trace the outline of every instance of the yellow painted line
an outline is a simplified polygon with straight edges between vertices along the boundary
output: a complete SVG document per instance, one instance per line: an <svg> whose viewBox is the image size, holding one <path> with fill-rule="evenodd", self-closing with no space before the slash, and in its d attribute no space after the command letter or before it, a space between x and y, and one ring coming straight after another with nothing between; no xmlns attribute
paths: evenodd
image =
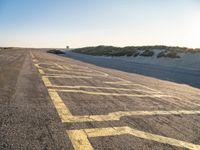
<svg viewBox="0 0 200 150"><path fill-rule="evenodd" d="M66 72L67 74L67 71L60 70L49 68L40 67L43 69L48 70L46 71L59 72L63 72L61 73Z"/></svg>
<svg viewBox="0 0 200 150"><path fill-rule="evenodd" d="M65 74L61 74L59 75L64 75L69 74L67 75L72 75L73 73L74 77L76 75L81 75L84 76L82 75L87 76L102 77L107 77L107 75L103 75L102 73L102 75L98 74L94 74L81 72L71 72L67 71L69 72L63 71L62 71L51 69L46 69L46 70L58 72L67 73ZM55 74L49 73L50 74L54 75Z"/></svg>
<svg viewBox="0 0 200 150"><path fill-rule="evenodd" d="M145 88L152 91L159 92L161 91L154 89L147 86L146 86L139 84L133 84L144 88Z"/></svg>
<svg viewBox="0 0 200 150"><path fill-rule="evenodd" d="M75 116L64 116L63 122L84 122L105 121L119 121L121 117L134 116L145 116L162 115L191 115L200 114L200 111L191 111L183 110L180 110L176 111L122 111L114 112L104 115L93 115Z"/></svg>
<svg viewBox="0 0 200 150"><path fill-rule="evenodd" d="M76 130L75 132L72 130L68 130L67 133L69 137L71 140L73 146L75 150L93 150L93 148L89 141L87 137L87 134L82 130Z"/></svg>
<svg viewBox="0 0 200 150"><path fill-rule="evenodd" d="M57 67L62 70L66 70L65 69L63 66L56 63L54 63L56 67Z"/></svg>
<svg viewBox="0 0 200 150"><path fill-rule="evenodd" d="M52 86L52 85L49 79L47 78L49 77L42 76L42 79L46 87L51 86Z"/></svg>
<svg viewBox="0 0 200 150"><path fill-rule="evenodd" d="M51 98L58 113L62 121L64 120L65 116L70 116L68 117L72 116L72 115L70 111L66 106L60 97L57 92L53 91L48 91Z"/></svg>
<svg viewBox="0 0 200 150"><path fill-rule="evenodd" d="M71 114L70 110L66 106L63 101L60 97L56 91L51 91L53 90L49 91L48 89L48 92L51 98L52 102L53 102L56 109L62 121L64 120L65 116L69 116L69 117L73 115ZM52 86L52 85L49 79L47 78L49 77L42 76L42 79L46 87L51 86Z"/></svg>
<svg viewBox="0 0 200 150"><path fill-rule="evenodd" d="M39 68L43 68L41 66L40 67L38 63L33 64L35 65L35 67L39 69Z"/></svg>
<svg viewBox="0 0 200 150"><path fill-rule="evenodd" d="M125 79L119 77L115 77L114 78L116 79L121 80L117 82L121 83L131 83L131 82ZM111 83L112 83L112 82L111 81Z"/></svg>
<svg viewBox="0 0 200 150"><path fill-rule="evenodd" d="M54 78L72 78L85 79L90 79L93 78L88 76L84 76L70 75L61 75L57 74L51 75L53 74L49 75L48 74L43 77Z"/></svg>
<svg viewBox="0 0 200 150"><path fill-rule="evenodd" d="M118 93L114 93L98 92L93 92L81 90L76 90L60 89L50 89L48 90L53 90L61 92L75 93L79 93L93 95L97 95L112 96L121 96L136 97L159 97L157 98L162 97L173 97L169 95L155 94L150 95L148 94L134 94Z"/></svg>
<svg viewBox="0 0 200 150"><path fill-rule="evenodd" d="M146 86L139 84L132 83L130 82L131 83L126 83L122 82L118 81L120 82L105 82L103 83L110 84L123 85L134 85L143 87L149 90L156 91L157 92L161 92L155 89L150 88Z"/></svg>
<svg viewBox="0 0 200 150"><path fill-rule="evenodd" d="M93 69L92 68L93 72L96 72L100 74L104 74L106 76L110 76L110 75L104 72Z"/></svg>
<svg viewBox="0 0 200 150"><path fill-rule="evenodd" d="M38 68L43 69L52 69L52 71L53 71L57 69L47 68L40 66L41 65L46 65L55 66L55 63L37 63L34 65ZM57 67L58 67L58 66L57 65Z"/></svg>
<svg viewBox="0 0 200 150"><path fill-rule="evenodd" d="M78 74L82 73L83 74L94 73L92 71L88 72L90 71L78 70L70 70L72 69L64 70L60 70L49 68L42 68L48 71L54 72L65 73L70 73L74 74L72 73Z"/></svg>
<svg viewBox="0 0 200 150"><path fill-rule="evenodd" d="M72 71L76 71L81 72L92 73L96 71L88 69L87 70L83 69L74 69L72 68L68 70Z"/></svg>
<svg viewBox="0 0 200 150"><path fill-rule="evenodd" d="M62 66L65 70L69 70L69 67L65 65L62 65Z"/></svg>
<svg viewBox="0 0 200 150"><path fill-rule="evenodd" d="M91 70L87 70L79 69L75 69L69 68L68 71L74 72L87 73L95 73L97 71Z"/></svg>
<svg viewBox="0 0 200 150"><path fill-rule="evenodd" d="M83 68L88 69L90 68L88 67L78 65L68 64L69 66L74 67L85 69Z"/></svg>
<svg viewBox="0 0 200 150"><path fill-rule="evenodd" d="M41 69L38 69L39 73L43 75L44 74L46 73Z"/></svg>
<svg viewBox="0 0 200 150"><path fill-rule="evenodd" d="M81 150L85 148L86 146L87 150L93 150L93 148L91 144L88 139L88 138L101 137L113 136L126 135L131 135L140 138L148 140L154 141L165 144L169 144L170 145L193 150L198 150L200 149L200 145L198 145L191 143L179 140L173 138L165 137L163 136L150 133L134 129L127 126L123 127L117 127L99 128L88 129L74 130L67 130L67 134L68 134L71 141L75 150ZM79 135L80 133L80 137Z"/></svg>
<svg viewBox="0 0 200 150"><path fill-rule="evenodd" d="M94 72L98 72L95 74L89 74L88 75L87 70L82 70L86 72L78 72L79 68L80 69L84 69L84 67L82 67L80 68L80 67L74 70L76 71L72 72L69 72L63 71L66 67L69 71L71 69L65 66L62 66L56 63L52 64L53 65L57 66L59 69L63 69L62 70L58 70L50 68L41 67L40 65L42 64L51 65L47 63L39 63L35 65L37 66L35 67L39 68L46 69L50 71L62 72L71 73L77 74L78 73L78 74L82 73L84 75L99 76L110 76L108 74L100 71L94 70L91 71ZM88 67L87 68L88 70ZM98 73L100 74L97 74Z"/></svg>
<svg viewBox="0 0 200 150"><path fill-rule="evenodd" d="M69 72L67 73L75 74L84 75L91 76L104 77L108 77L110 75L106 74L99 74L91 73L77 72Z"/></svg>
<svg viewBox="0 0 200 150"><path fill-rule="evenodd" d="M93 69L89 68L90 67L86 67L80 66L82 67L75 65L69 65L71 66L75 66L79 68L74 68L74 70L78 70L81 69L82 71L82 68L84 72L85 71L92 70L90 71L95 72L100 73L95 75L100 75L100 74L104 76L108 76L110 75L104 72ZM84 70L84 68L85 68L85 69ZM73 70L73 69L72 68L72 70ZM74 72L73 71L73 73L74 73ZM90 74L89 73L89 75L90 75Z"/></svg>
<svg viewBox="0 0 200 150"><path fill-rule="evenodd" d="M157 93L159 92L151 91L146 91L138 89L130 88L132 89L120 88L109 87L105 87L91 86L67 86L63 85L65 86L60 85L62 86L57 85L53 85L48 87L55 88L63 88L78 89L84 88L89 89L99 89L112 90L127 91L135 91L149 93Z"/></svg>
<svg viewBox="0 0 200 150"><path fill-rule="evenodd" d="M40 65L54 65L53 61L52 63L50 63L41 62L37 64L41 67Z"/></svg>
<svg viewBox="0 0 200 150"><path fill-rule="evenodd" d="M33 59L33 62L38 62L38 60L37 59Z"/></svg>

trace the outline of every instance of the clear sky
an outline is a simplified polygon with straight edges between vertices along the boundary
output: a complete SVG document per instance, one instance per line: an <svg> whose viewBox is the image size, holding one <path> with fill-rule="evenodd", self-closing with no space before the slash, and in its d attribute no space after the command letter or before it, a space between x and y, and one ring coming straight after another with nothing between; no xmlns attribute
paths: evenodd
<svg viewBox="0 0 200 150"><path fill-rule="evenodd" d="M154 45L165 45L194 47L200 47L200 0L0 0L0 46L13 46L36 47L64 47L68 45L71 47L77 47L103 45L123 46Z"/></svg>

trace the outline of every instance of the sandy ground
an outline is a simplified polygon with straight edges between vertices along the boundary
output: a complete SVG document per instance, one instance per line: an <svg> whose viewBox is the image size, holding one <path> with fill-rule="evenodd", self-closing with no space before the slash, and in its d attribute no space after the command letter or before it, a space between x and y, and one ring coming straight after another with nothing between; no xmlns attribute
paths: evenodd
<svg viewBox="0 0 200 150"><path fill-rule="evenodd" d="M72 59L51 54L38 50L18 50L4 50L0 52L0 130L0 149L64 149L68 150L73 149L157 149L173 150L177 149L199 149L200 147L200 90L189 86L136 74L96 66Z"/></svg>

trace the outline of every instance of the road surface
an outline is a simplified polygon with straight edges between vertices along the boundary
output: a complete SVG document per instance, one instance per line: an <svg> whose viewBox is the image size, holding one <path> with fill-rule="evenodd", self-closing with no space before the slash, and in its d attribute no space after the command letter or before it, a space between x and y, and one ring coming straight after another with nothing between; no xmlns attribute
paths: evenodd
<svg viewBox="0 0 200 150"><path fill-rule="evenodd" d="M192 87L135 74L109 69L99 67L68 58L46 53L45 50L27 49L8 49L0 51L0 149L37 149L41 150L48 149L84 150L99 149L155 149L159 150L163 149L167 150L190 149L196 150L200 149L200 90Z"/></svg>
<svg viewBox="0 0 200 150"><path fill-rule="evenodd" d="M149 76L160 79L183 84L187 84L194 87L200 88L200 77L199 79L200 73L200 65L199 67L198 64L192 64L197 66L194 67L196 68L180 68L180 66L176 66L176 64L175 63L173 67L171 66L165 66L157 64L151 64L134 62L129 60L123 59L116 57L111 58L109 57L95 56L87 55L76 53L70 51L66 51L66 52L65 56L82 61L93 64L98 66L105 67L113 69L115 69L131 73L135 73L143 75Z"/></svg>

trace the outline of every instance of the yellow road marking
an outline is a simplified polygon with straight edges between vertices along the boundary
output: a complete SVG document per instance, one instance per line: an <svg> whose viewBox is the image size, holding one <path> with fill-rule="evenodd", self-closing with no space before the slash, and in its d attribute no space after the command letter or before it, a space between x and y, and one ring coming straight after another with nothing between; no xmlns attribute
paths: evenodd
<svg viewBox="0 0 200 150"><path fill-rule="evenodd" d="M89 76L93 77L91 76L96 77L107 77L107 75L93 74L89 73L77 72L66 72L66 74L57 74L47 73L45 74L54 75L59 75L62 76L75 74L73 75L75 76L79 75L84 76ZM60 72L61 71L53 70L56 72ZM52 69L51 68L51 70L52 70Z"/></svg>
<svg viewBox="0 0 200 150"><path fill-rule="evenodd" d="M99 77L108 77L110 75L106 74L99 74L91 73L77 72L66 72L68 73L82 75L92 76Z"/></svg>
<svg viewBox="0 0 200 150"><path fill-rule="evenodd" d="M104 72L101 72L100 71L87 69L87 70L82 68L76 69L67 67L67 66L60 65L56 63L53 64L58 68L59 68L59 70L51 68L47 68L39 66L41 67L39 68L47 69L45 70L60 72L64 73L64 72L68 73L70 71L68 70L78 72L89 73L93 73L98 72L96 73L100 72L100 73L105 74ZM47 65L49 64L44 63Z"/></svg>
<svg viewBox="0 0 200 150"><path fill-rule="evenodd" d="M35 65L35 67L39 69L40 68L41 68L38 63L33 64Z"/></svg>
<svg viewBox="0 0 200 150"><path fill-rule="evenodd" d="M56 67L57 65L57 67L62 70L66 70L65 69L63 66L56 63L54 63Z"/></svg>
<svg viewBox="0 0 200 150"><path fill-rule="evenodd" d="M193 150L198 150L200 149L200 145L198 145L191 143L179 140L172 138L166 137L159 135L154 134L138 130L126 126L124 127L118 127L100 128L87 129L75 130L67 130L67 134L68 134L71 141L75 150L81 150L85 149L86 146L87 150L93 150L93 148L91 144L88 139L88 138L95 137L114 136L125 135L131 135L140 138L148 140L155 141L160 143L167 144L179 147L186 148Z"/></svg>
<svg viewBox="0 0 200 150"><path fill-rule="evenodd" d="M121 117L134 116L145 116L162 115L189 115L200 114L200 111L193 111L179 110L177 111L122 111L114 112L104 115L93 115L75 116L64 116L63 121L64 122L84 122L105 121L116 121L120 120Z"/></svg>
<svg viewBox="0 0 200 150"><path fill-rule="evenodd" d="M67 70L69 70L69 67L68 67L64 65L62 65L63 68Z"/></svg>
<svg viewBox="0 0 200 150"><path fill-rule="evenodd" d="M109 76L109 75L103 72L99 71L94 70L96 71L93 72L99 72L99 74L95 73L89 73L85 72L87 73L83 72L76 72L78 71L74 72L66 72L67 73L80 74L81 73L82 75L95 76L105 76L105 77ZM47 63L38 63L34 65L37 66L35 67L42 69L46 69L50 71L63 72L65 72L65 71L53 69L51 68L46 68L39 65L44 64L50 65ZM58 67L63 69L63 67L59 65L60 66ZM55 66L55 63L54 64Z"/></svg>
<svg viewBox="0 0 200 150"><path fill-rule="evenodd" d="M39 73L43 75L44 74L46 73L41 69L38 69L39 72L41 72Z"/></svg>
<svg viewBox="0 0 200 150"><path fill-rule="evenodd" d="M49 70L54 71L62 71L60 70L62 68L59 68L59 70L58 70L54 68L47 68L40 66L41 64L50 65L55 65L56 66L54 62L54 64L40 63L36 63L35 65L37 68ZM58 67L58 66L57 65L57 67Z"/></svg>
<svg viewBox="0 0 200 150"><path fill-rule="evenodd" d="M120 96L135 97L159 97L157 98L162 97L174 97L169 95L155 94L150 95L148 94L134 94L118 93L113 93L99 92L95 92L80 90L76 90L60 89L48 89L51 91L67 92L70 93L79 93L93 95L97 95L112 96Z"/></svg>
<svg viewBox="0 0 200 150"><path fill-rule="evenodd" d="M119 81L120 82L105 82L103 83L110 84L123 85L135 85L143 87L149 90L156 91L156 92L160 92L160 91L153 89L143 85L139 84L131 83L132 82L128 83L127 83Z"/></svg>
<svg viewBox="0 0 200 150"><path fill-rule="evenodd" d="M46 75L42 77L55 78L77 78L82 79L80 78L85 79L89 79L93 78L88 76L84 76L70 75L60 75L57 74L53 75Z"/></svg>
<svg viewBox="0 0 200 150"><path fill-rule="evenodd" d="M68 72L64 70L64 72L63 70L59 70L50 68L41 68L46 70L48 71L59 72L63 72L61 73L65 72L66 73Z"/></svg>
<svg viewBox="0 0 200 150"><path fill-rule="evenodd" d="M87 137L87 134L82 130L76 130L75 132L71 131L67 131L67 133L70 139L75 150L93 150L93 148L89 141Z"/></svg>
<svg viewBox="0 0 200 150"><path fill-rule="evenodd" d="M73 71L80 73L92 73L92 71L76 70L70 70L72 69L64 70L59 70L61 69L58 70L50 68L42 68L48 70L49 71L53 71L63 73L75 73Z"/></svg>
<svg viewBox="0 0 200 150"><path fill-rule="evenodd" d="M60 97L57 92L52 91L48 91L51 98L58 113L61 119L64 120L62 119L66 117L64 116L72 116L71 112L70 111L66 106Z"/></svg>
<svg viewBox="0 0 200 150"><path fill-rule="evenodd" d="M74 69L72 68L68 70L72 71L79 72L92 73L96 71L93 70L88 70L90 69L86 70L80 69Z"/></svg>
<svg viewBox="0 0 200 150"><path fill-rule="evenodd" d="M146 91L138 89L130 88L132 89L120 88L109 87L105 87L91 86L67 86L63 85L65 86L60 85L62 86L57 85L53 85L48 87L55 88L63 88L78 89L84 88L89 89L99 89L112 90L127 91L135 91L149 93L159 93L161 92L151 91Z"/></svg>
<svg viewBox="0 0 200 150"><path fill-rule="evenodd" d="M46 87L51 86L52 86L51 82L50 81L47 77L43 76L42 75L42 79Z"/></svg>
<svg viewBox="0 0 200 150"><path fill-rule="evenodd" d="M67 117L65 116L70 116L68 117L72 116L71 112L70 111L66 105L65 105L63 101L60 97L56 91L49 91L48 89L49 96L50 94L51 100L52 100L57 111L62 121L65 121L63 120ZM43 76L42 75L42 79L45 85L46 87L47 85L47 87L52 85L48 78Z"/></svg>
<svg viewBox="0 0 200 150"><path fill-rule="evenodd" d="M33 59L33 62L38 62L38 60L37 59Z"/></svg>
<svg viewBox="0 0 200 150"><path fill-rule="evenodd" d="M70 66L79 68L81 68L85 69L83 68L88 69L88 67L82 66L80 67L80 65L68 64Z"/></svg>

